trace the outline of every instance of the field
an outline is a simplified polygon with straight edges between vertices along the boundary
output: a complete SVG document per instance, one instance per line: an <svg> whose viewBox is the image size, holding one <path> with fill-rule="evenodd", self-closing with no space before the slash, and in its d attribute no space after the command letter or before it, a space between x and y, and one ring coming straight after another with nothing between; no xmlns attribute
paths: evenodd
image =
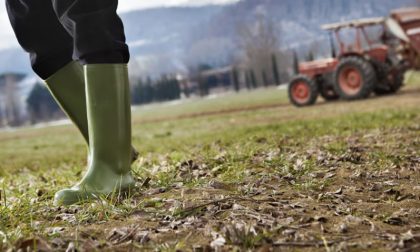
<svg viewBox="0 0 420 252"><path fill-rule="evenodd" d="M175 103L147 105L133 110L133 143L141 153L141 158L132 165L138 182L138 190L127 198L113 196L79 206L65 207L54 207L51 201L55 192L78 181L85 168L87 151L82 139L72 126L59 126L0 132L0 250L9 251L30 249L44 251L125 251L130 250L175 251L248 251L420 251L420 73L410 73L406 77L407 84L397 95L371 98L363 101L326 103L320 100L315 106L299 109L289 105L285 90L271 88Z"/></svg>

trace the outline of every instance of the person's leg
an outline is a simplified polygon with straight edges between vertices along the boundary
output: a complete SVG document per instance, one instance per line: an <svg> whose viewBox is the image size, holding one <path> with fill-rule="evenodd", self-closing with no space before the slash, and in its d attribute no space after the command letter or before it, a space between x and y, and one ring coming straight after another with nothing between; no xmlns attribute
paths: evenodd
<svg viewBox="0 0 420 252"><path fill-rule="evenodd" d="M58 21L52 5L51 1L15 0L6 0L6 6L9 18L17 39L22 48L29 53L32 67L35 73L43 79L47 79L63 67L72 61L73 45L73 41L71 36L66 31Z"/></svg>
<svg viewBox="0 0 420 252"><path fill-rule="evenodd" d="M116 12L118 0L52 0L54 9L61 23L68 32L74 39L74 58L78 59L83 65L90 64L127 64L130 58L128 47L125 40L125 36L123 24Z"/></svg>
<svg viewBox="0 0 420 252"><path fill-rule="evenodd" d="M74 187L57 192L55 196L55 204L62 204L67 205L76 203L84 200L131 189L134 185L134 180L131 174L130 164L131 148L131 118L129 89L127 65L129 58L128 48L125 42L124 29L121 21L116 13L118 0L53 0L55 10L60 21L73 38L75 47L74 56L84 64L86 87L86 95L88 116L90 152L91 158L87 172L81 181Z"/></svg>
<svg viewBox="0 0 420 252"><path fill-rule="evenodd" d="M80 64L72 60L73 48L73 39L58 20L51 1L39 0L41 1L27 0L6 0L6 5L9 17L12 27L19 42L23 49L29 53L33 70L38 76L44 80L51 93L62 109L74 123L88 144L88 132L84 78L83 69Z"/></svg>
<svg viewBox="0 0 420 252"><path fill-rule="evenodd" d="M36 1L32 0L6 0L6 5L10 21L19 43L30 55L32 67L35 73L44 80L50 92L65 113L73 122L83 136L87 144L89 144L85 86L84 73L82 65L72 59L73 49L73 38L59 21L55 12L51 1L43 0ZM133 147L133 161L137 158L138 154Z"/></svg>

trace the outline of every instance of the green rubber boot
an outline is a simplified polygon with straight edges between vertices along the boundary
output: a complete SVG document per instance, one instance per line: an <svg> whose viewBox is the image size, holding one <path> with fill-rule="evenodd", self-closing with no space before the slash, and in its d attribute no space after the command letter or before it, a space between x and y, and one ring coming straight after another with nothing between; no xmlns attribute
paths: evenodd
<svg viewBox="0 0 420 252"><path fill-rule="evenodd" d="M72 61L64 67L47 79L45 82L52 95L63 111L79 130L83 136L87 144L89 145L88 123L87 118L85 81L83 67L78 62ZM132 163L138 158L138 153L133 146L132 153Z"/></svg>
<svg viewBox="0 0 420 252"><path fill-rule="evenodd" d="M84 66L85 73L88 127L90 159L87 172L83 179L77 185L70 189L63 190L56 193L54 201L54 205L69 205L91 199L127 191L134 187L134 180L132 176L130 167L131 159L131 122L130 99L127 64L92 64Z"/></svg>
<svg viewBox="0 0 420 252"><path fill-rule="evenodd" d="M87 144L89 143L88 128L86 105L85 89L85 85L83 68L79 63L72 61L64 67L47 79L46 78L45 82L52 95L63 111L79 130L83 136Z"/></svg>

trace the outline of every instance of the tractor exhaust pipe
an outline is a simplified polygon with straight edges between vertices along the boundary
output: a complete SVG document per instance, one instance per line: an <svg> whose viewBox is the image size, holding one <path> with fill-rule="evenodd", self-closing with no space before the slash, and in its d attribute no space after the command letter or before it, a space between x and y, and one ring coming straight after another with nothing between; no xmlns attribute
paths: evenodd
<svg viewBox="0 0 420 252"><path fill-rule="evenodd" d="M296 50L293 50L293 66L294 74L297 75L299 74L299 61L298 56Z"/></svg>
<svg viewBox="0 0 420 252"><path fill-rule="evenodd" d="M333 35L330 31L329 36L329 37L331 52L331 56L332 58L336 58L337 55L336 50L334 43Z"/></svg>

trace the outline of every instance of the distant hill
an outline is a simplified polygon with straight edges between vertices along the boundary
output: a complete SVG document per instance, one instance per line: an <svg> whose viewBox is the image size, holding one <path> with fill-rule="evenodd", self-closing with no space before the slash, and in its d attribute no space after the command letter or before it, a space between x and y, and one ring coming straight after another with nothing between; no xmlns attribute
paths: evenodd
<svg viewBox="0 0 420 252"><path fill-rule="evenodd" d="M235 32L235 26L239 23L249 22L254 17L256 12L261 12L272 19L281 28L281 32L280 36L284 45L297 44L304 42L308 39L319 36L321 32L320 25L327 23L336 22L353 19L368 17L384 16L388 15L390 10L398 8L417 5L415 0L353 0L349 1L345 0L284 0L280 1L276 0L244 0L232 6L228 6L221 11L214 19L216 22L209 24L212 36L223 36L227 34L233 36Z"/></svg>
<svg viewBox="0 0 420 252"><path fill-rule="evenodd" d="M299 47L326 35L318 28L321 24L365 17L384 16L388 14L390 9L416 5L416 0L280 0L243 0L235 4L219 6L187 7L174 7L139 10L122 14L127 36L133 58L139 59L137 68L156 76L162 72L169 72L178 70L186 71L188 64L209 63L215 65L222 65L228 61L236 51L237 27L242 23L250 22L255 17L255 13L265 13L280 29L281 47ZM31 73L27 56L19 49L0 50L0 72L9 71Z"/></svg>
<svg viewBox="0 0 420 252"><path fill-rule="evenodd" d="M337 22L348 20L361 18L387 16L392 9L405 7L418 6L417 0L306 0L244 0L232 5L226 6L221 12L214 16L210 22L200 27L192 32L194 37L186 47L191 48L203 41L221 39L232 41L234 45L237 38L238 26L241 24L252 22L258 12L263 14L271 19L277 27L281 48L299 48L309 46L312 42L317 41L322 44L327 45L328 34L319 28L323 24ZM229 48L229 52L233 50L236 48ZM213 56L209 55L210 60Z"/></svg>
<svg viewBox="0 0 420 252"><path fill-rule="evenodd" d="M125 13L121 15L125 25L125 29L127 36L127 41L129 42L131 51L134 55L138 54L149 55L173 52L184 48L184 44L191 31L200 24L211 22L210 18L222 12L223 6L206 6L202 7L181 7L161 8L141 10Z"/></svg>

